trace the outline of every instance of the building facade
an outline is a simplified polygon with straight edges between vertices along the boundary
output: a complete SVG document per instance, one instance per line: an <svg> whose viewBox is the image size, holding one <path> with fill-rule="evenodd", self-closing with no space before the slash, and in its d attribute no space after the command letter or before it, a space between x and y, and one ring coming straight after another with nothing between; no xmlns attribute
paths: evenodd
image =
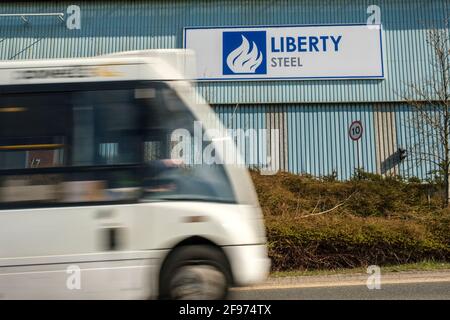
<svg viewBox="0 0 450 320"><path fill-rule="evenodd" d="M373 11L373 4L379 8L379 18L382 25L383 56L385 75L384 79L284 80L244 81L217 81L199 82L197 86L200 92L213 107L226 126L231 128L278 129L280 133L279 153L281 170L323 176L335 172L340 179L349 179L358 166L369 172L428 178L433 168L429 163L417 163L410 156L403 160L398 157L399 149L407 149L415 143L416 132L408 123L412 112L401 97L407 83L422 83L430 74L432 52L426 41L427 31L431 28L445 28L444 20L450 6L449 0L320 0L177 0L171 1L149 0L126 1L69 1L1 2L0 8L0 57L4 60L45 58L86 57L120 51L161 48L183 48L184 27L206 27L304 25L366 24ZM361 120L364 130L358 143L349 138L348 130L351 122Z"/></svg>

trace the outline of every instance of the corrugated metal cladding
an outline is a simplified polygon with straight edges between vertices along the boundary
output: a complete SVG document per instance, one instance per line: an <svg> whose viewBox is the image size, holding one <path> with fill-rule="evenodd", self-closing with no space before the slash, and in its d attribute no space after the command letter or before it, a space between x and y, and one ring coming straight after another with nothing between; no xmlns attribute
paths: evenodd
<svg viewBox="0 0 450 320"><path fill-rule="evenodd" d="M299 174L304 173L321 176L336 174L339 179L350 179L354 173L355 168L360 168L366 171L375 173L400 175L406 177L413 177L431 178L433 169L429 163L419 162L412 157L408 157L399 164L396 154L399 148L405 148L416 143L417 138L412 132L411 109L404 105L393 103L372 105L368 104L319 104L263 105L219 105L214 108L220 119L227 127L241 129L279 129L280 148L279 157L280 170ZM356 119L360 120L364 128L364 134L357 143L348 138L349 124ZM265 157L271 153L263 147L264 152L260 153L258 161L262 163L267 163ZM243 153L249 164L252 156L247 147Z"/></svg>
<svg viewBox="0 0 450 320"><path fill-rule="evenodd" d="M415 175L426 178L431 168L413 163L409 158L398 165L394 157L399 147L407 148L415 139L414 129L405 125L410 117L410 109L398 102L405 83L422 82L430 72L430 51L425 40L427 30L431 25L442 29L446 8L450 8L450 0L218 0L178 0L170 1L121 1L59 1L9 2L0 4L0 13L28 13L65 12L69 5L75 4L81 7L81 30L68 30L64 23L53 17L30 17L27 25L17 17L0 17L0 59L53 58L90 56L119 51L155 48L182 48L183 27L192 26L226 26L251 25L364 23L368 20L367 7L374 4L381 8L381 21L383 25L383 45L387 78L383 80L277 81L210 82L198 84L199 92L213 105L223 121L232 128L242 127L273 128L280 130L280 165L282 169L297 173L305 172L317 175L327 175L335 171L341 179L348 179L358 165L371 172ZM348 126L354 120L362 120L365 132L358 145L347 137ZM261 144L246 153L262 155L259 149L266 147Z"/></svg>
<svg viewBox="0 0 450 320"><path fill-rule="evenodd" d="M182 48L183 28L187 26L217 26L295 24L354 23L367 23L367 6L375 4L381 7L381 18L384 30L384 43L387 78L382 80L300 81L270 81L201 83L198 87L212 104L243 103L277 103L392 101L400 99L396 94L402 83L418 80L427 74L429 50L426 45L425 36L427 26L439 24L443 19L445 4L450 5L450 0L246 0L237 1L229 0L130 1L83 1L78 4L82 10L81 30L68 30L63 23L54 17L31 17L28 26L17 17L4 17L0 19L0 59L46 58L90 56L118 51L151 48ZM65 12L68 6L78 1L46 2L37 1L28 3L0 3L1 13L48 12Z"/></svg>

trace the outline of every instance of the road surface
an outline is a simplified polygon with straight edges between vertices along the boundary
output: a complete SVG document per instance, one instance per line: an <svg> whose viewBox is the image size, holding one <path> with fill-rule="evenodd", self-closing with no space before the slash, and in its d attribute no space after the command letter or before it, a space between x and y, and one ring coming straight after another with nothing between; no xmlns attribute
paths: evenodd
<svg viewBox="0 0 450 320"><path fill-rule="evenodd" d="M450 300L450 270L445 270L436 272L404 272L385 274L381 273L379 289L368 289L367 282L369 275L365 274L320 276L311 276L272 278L262 285L251 287L233 289L230 298L235 299L268 300L326 300L330 299L347 300L347 299L368 300L384 299L391 300L423 299L444 300Z"/></svg>

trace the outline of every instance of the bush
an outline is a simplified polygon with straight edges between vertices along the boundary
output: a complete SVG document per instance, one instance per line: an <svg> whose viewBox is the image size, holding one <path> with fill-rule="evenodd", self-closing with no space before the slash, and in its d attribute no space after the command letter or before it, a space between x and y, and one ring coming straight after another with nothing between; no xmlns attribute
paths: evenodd
<svg viewBox="0 0 450 320"><path fill-rule="evenodd" d="M440 184L431 182L424 184L416 179L405 180L398 177L383 177L358 171L350 181L337 181L333 175L319 179L311 176L282 173L272 176L262 176L255 172L251 172L266 221L270 255L274 270L312 269L361 267L373 264L381 265L409 263L427 260L450 261L450 210L441 210Z"/></svg>
<svg viewBox="0 0 450 320"><path fill-rule="evenodd" d="M440 237L434 234L424 226L416 222L393 220L382 218L365 218L346 216L337 217L315 217L302 221L290 219L271 219L267 221L267 231L269 242L269 254L272 260L273 271L304 269L323 269L350 268L366 266L374 264L381 265L410 263L428 260L448 261L450 257L450 252L448 231Z"/></svg>
<svg viewBox="0 0 450 320"><path fill-rule="evenodd" d="M310 176L296 175L282 172L272 176L262 176L255 172L251 172L263 211L267 215L277 216L287 214L303 215L318 211L325 211L344 201L345 205L339 207L338 212L361 216L408 216L412 213L429 213L441 209L440 187L432 183L423 184L414 180L411 182L405 181L397 177L391 177L385 178L378 175L359 173L359 178L348 181L337 181L331 177L325 177L325 179L318 179Z"/></svg>

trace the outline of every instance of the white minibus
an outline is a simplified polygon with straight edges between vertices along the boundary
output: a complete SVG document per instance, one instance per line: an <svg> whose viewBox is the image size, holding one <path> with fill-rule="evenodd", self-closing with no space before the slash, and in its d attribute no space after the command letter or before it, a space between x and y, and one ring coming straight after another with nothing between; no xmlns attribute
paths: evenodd
<svg viewBox="0 0 450 320"><path fill-rule="evenodd" d="M0 62L0 299L225 299L231 287L252 285L264 281L270 269L263 218L249 173L245 167L217 160L222 158L221 148L212 149L213 161L205 161L203 153L217 142L207 138L209 129L221 126L213 111L199 96L186 75L191 65L189 53L183 50L149 51L138 52L88 58Z"/></svg>

